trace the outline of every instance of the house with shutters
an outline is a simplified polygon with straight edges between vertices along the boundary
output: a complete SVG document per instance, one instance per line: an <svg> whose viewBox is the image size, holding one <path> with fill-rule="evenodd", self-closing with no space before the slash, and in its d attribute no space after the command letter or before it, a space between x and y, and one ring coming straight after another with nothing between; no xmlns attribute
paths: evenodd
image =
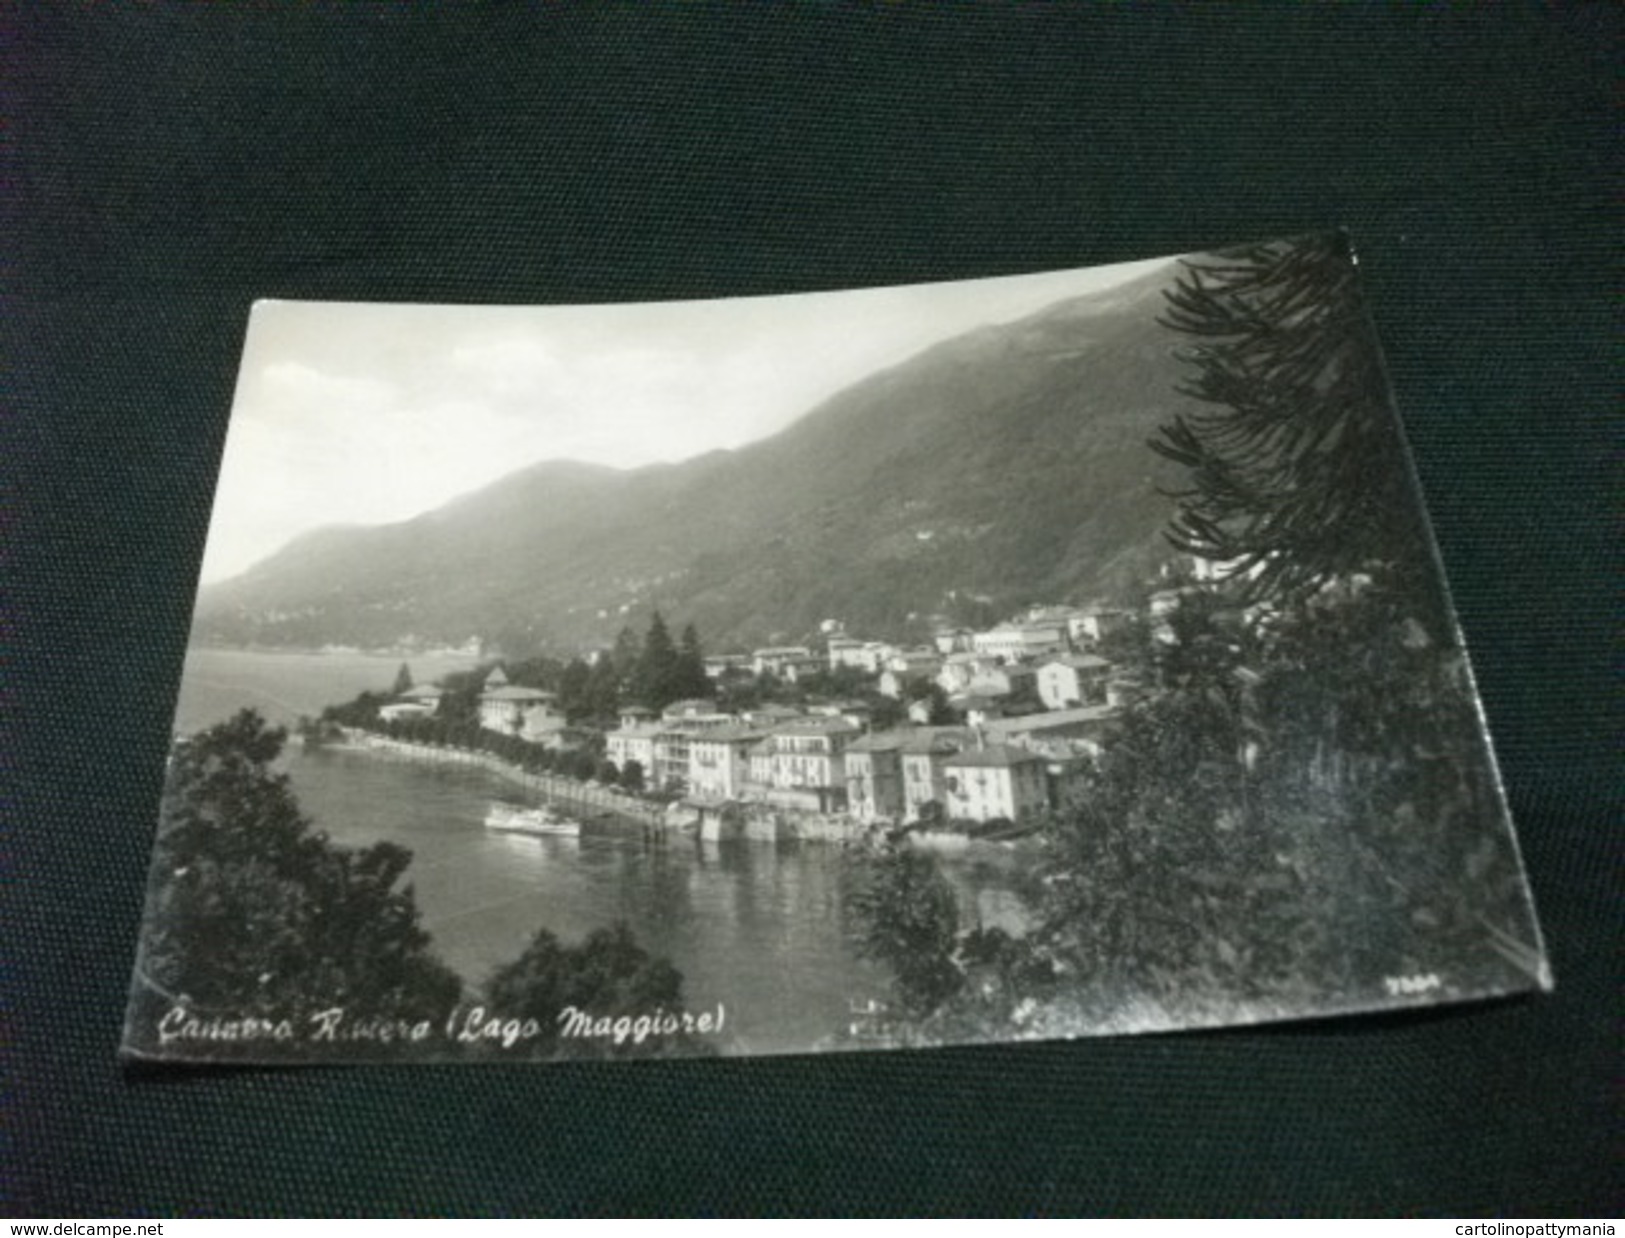
<svg viewBox="0 0 1625 1238"><path fill-rule="evenodd" d="M750 754L770 733L767 728L745 724L730 724L692 733L688 740L687 797L703 803L715 803L745 798L750 780Z"/></svg>
<svg viewBox="0 0 1625 1238"><path fill-rule="evenodd" d="M635 762L642 772L645 786L654 786L655 738L663 729L660 725L644 721L636 721L629 724L624 720L621 727L606 734L606 759L615 765L618 772L624 774L629 763Z"/></svg>
<svg viewBox="0 0 1625 1238"><path fill-rule="evenodd" d="M961 751L971 742L970 731L959 727L919 727L910 732L900 751L904 801L903 816L905 820L918 820L928 804L936 804L942 811L946 812L946 788L945 777L947 760Z"/></svg>
<svg viewBox="0 0 1625 1238"><path fill-rule="evenodd" d="M948 817L983 822L1002 818L1015 821L1047 809L1049 802L1045 757L1023 748L997 743L976 745L947 758L942 764L946 796L945 807Z"/></svg>
<svg viewBox="0 0 1625 1238"><path fill-rule="evenodd" d="M672 703L663 710L660 722L653 726L652 761L648 783L651 787L680 794L690 794L694 745L716 731L738 724L737 716L717 710L714 702L707 700L689 700Z"/></svg>
<svg viewBox="0 0 1625 1238"><path fill-rule="evenodd" d="M905 810L902 765L902 753L910 733L904 729L863 735L848 745L845 756L845 768L848 796L848 810L855 819L864 824L902 820Z"/></svg>
<svg viewBox="0 0 1625 1238"><path fill-rule="evenodd" d="M783 724L752 748L750 760L752 780L759 784L761 797L776 805L826 813L844 811L848 800L844 757L848 747L861 733L859 727L842 717L808 717Z"/></svg>

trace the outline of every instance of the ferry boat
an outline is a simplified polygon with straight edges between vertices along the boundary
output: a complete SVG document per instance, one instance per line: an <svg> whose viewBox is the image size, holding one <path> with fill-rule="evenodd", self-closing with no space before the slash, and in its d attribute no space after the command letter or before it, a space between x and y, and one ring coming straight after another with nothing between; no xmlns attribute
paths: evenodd
<svg viewBox="0 0 1625 1238"><path fill-rule="evenodd" d="M552 835L575 836L580 834L580 823L557 815L547 808L529 808L503 803L491 803L484 822L486 828L495 831L534 835Z"/></svg>

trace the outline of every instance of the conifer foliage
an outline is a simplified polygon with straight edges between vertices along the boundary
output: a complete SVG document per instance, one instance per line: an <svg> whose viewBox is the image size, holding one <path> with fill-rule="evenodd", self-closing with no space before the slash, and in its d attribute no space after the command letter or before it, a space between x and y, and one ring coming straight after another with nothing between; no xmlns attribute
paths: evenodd
<svg viewBox="0 0 1625 1238"><path fill-rule="evenodd" d="M1194 372L1179 389L1209 406L1162 425L1149 446L1189 471L1189 485L1172 495L1180 507L1167 536L1176 548L1201 558L1233 562L1255 597L1285 600L1303 597L1340 575L1386 565L1408 584L1426 560L1402 449L1348 246L1342 236L1321 235L1185 260L1161 322L1194 342L1182 353Z"/></svg>
<svg viewBox="0 0 1625 1238"><path fill-rule="evenodd" d="M663 616L657 609L653 614L638 658L629 676L632 699L650 708L661 709L675 701L704 695L711 689L703 666L703 652L696 629L690 623L683 631L680 645L673 641Z"/></svg>

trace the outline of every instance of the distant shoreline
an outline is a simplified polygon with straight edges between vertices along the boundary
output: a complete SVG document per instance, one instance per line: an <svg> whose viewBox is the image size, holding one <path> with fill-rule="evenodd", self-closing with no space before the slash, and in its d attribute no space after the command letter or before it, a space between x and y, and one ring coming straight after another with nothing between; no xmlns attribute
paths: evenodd
<svg viewBox="0 0 1625 1238"><path fill-rule="evenodd" d="M176 703L174 731L185 736L229 718L243 708L254 708L273 724L292 728L302 716L316 717L332 702L352 699L362 691L387 692L396 680L401 665L406 663L415 682L431 682L475 667L472 656L449 658L414 655L298 651L284 648L249 649L193 643L186 650Z"/></svg>
<svg viewBox="0 0 1625 1238"><path fill-rule="evenodd" d="M411 649L393 648L364 648L357 646L328 645L319 647L283 645L242 645L208 642L188 642L186 653L280 655L304 657L361 657L387 659L438 661L467 661L470 666L477 664L483 655L456 648Z"/></svg>

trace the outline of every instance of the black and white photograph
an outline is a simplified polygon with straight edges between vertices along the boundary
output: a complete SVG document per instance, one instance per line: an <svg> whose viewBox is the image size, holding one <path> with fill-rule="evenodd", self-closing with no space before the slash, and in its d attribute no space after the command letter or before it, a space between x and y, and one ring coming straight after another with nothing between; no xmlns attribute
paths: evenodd
<svg viewBox="0 0 1625 1238"><path fill-rule="evenodd" d="M945 283L707 301L530 306L259 301L247 328L173 727L122 1051L127 1060L186 1062L522 1061L820 1053L1161 1032L1433 1006L1551 988L1552 981L1480 707L1348 240L1326 233L1114 266Z"/></svg>

